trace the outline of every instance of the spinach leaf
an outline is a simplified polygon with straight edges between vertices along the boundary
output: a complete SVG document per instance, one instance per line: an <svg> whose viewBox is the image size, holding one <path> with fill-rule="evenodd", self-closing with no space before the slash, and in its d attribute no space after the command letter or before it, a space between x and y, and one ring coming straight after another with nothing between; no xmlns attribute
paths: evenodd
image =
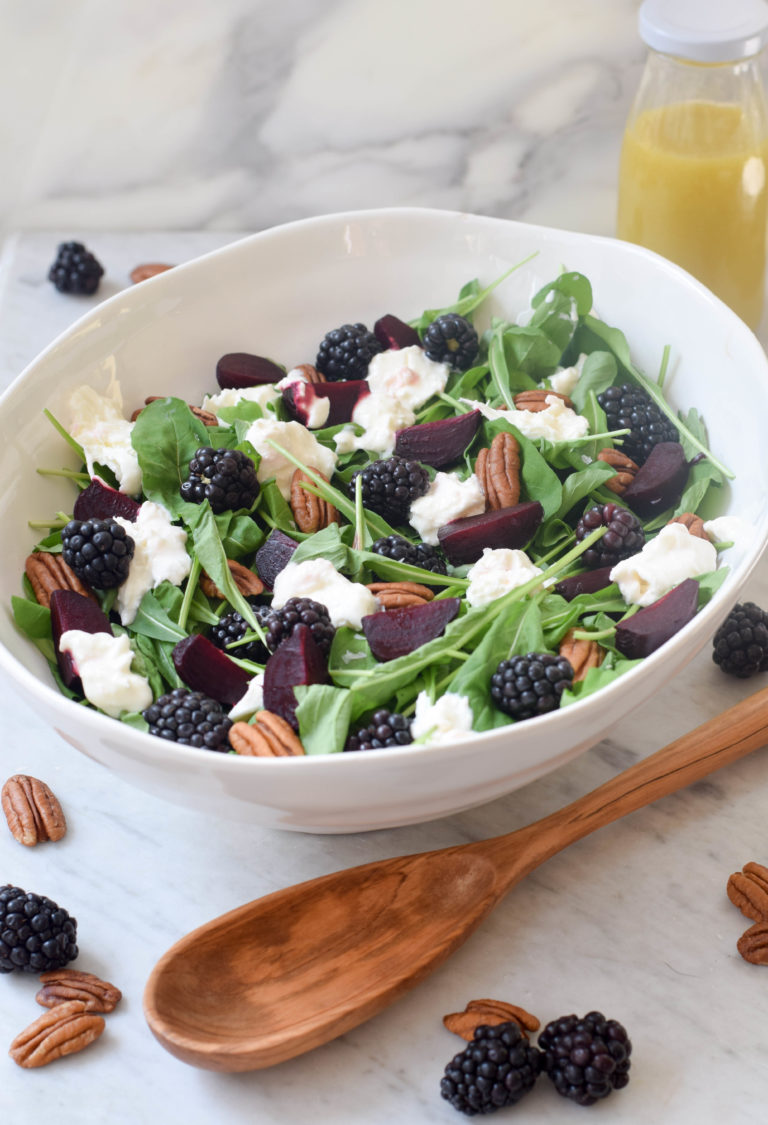
<svg viewBox="0 0 768 1125"><path fill-rule="evenodd" d="M575 306L576 315L581 318L590 312L593 302L592 286L586 276L577 272L571 271L561 273L555 280L543 286L531 299L531 305L533 309L537 310L544 304L549 293L559 294L570 298Z"/></svg>
<svg viewBox="0 0 768 1125"><path fill-rule="evenodd" d="M593 393L596 396L604 391L615 382L617 375L617 365L615 357L609 352L597 350L589 354L584 362L579 379L574 389L569 396L573 401L575 409L580 413L584 413L584 409ZM599 429L605 429L605 414Z"/></svg>
<svg viewBox="0 0 768 1125"><path fill-rule="evenodd" d="M294 689L298 703L296 714L299 724L299 734L307 755L337 753L343 750L351 719L352 699L346 690L330 685L297 685Z"/></svg>
<svg viewBox="0 0 768 1125"><path fill-rule="evenodd" d="M199 505L187 505L187 509L192 508L193 512L184 512L184 518L194 545L195 553L202 567L231 604L256 632L260 634L260 628L250 605L240 592L232 577L213 512L207 500Z"/></svg>
<svg viewBox="0 0 768 1125"><path fill-rule="evenodd" d="M12 610L15 622L19 629L33 640L52 638L50 610L42 605L12 594L11 600Z"/></svg>
<svg viewBox="0 0 768 1125"><path fill-rule="evenodd" d="M153 401L140 412L131 433L131 440L141 468L144 494L148 499L161 503L176 516L183 516L188 509L196 507L182 499L179 489L188 474L188 466L197 449L209 444L206 427L190 410L186 403L176 397Z"/></svg>

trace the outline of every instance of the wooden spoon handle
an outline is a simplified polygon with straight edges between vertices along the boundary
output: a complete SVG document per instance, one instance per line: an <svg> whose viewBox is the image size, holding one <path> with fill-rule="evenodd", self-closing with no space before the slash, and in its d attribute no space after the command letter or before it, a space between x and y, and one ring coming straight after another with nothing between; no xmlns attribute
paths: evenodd
<svg viewBox="0 0 768 1125"><path fill-rule="evenodd" d="M501 867L509 874L509 886L552 855L595 830L701 779L723 766L737 760L768 743L768 688L764 688L630 767L597 788L531 826L540 845L522 871L520 863L513 862L520 850L519 838L527 829L485 842Z"/></svg>

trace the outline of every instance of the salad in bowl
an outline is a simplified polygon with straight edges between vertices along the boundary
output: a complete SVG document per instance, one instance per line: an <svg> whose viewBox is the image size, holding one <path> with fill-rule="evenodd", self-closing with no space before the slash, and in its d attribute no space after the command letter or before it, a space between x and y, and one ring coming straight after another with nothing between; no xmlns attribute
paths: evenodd
<svg viewBox="0 0 768 1125"><path fill-rule="evenodd" d="M155 362L154 387L139 386L118 348L83 380L69 373L67 390L43 409L46 459L39 463L32 542L9 599L16 634L35 649L68 709L97 722L106 744L139 747L141 764L168 761L174 774L223 779L230 802L249 804L261 778L313 770L314 780L295 782L302 810L277 822L320 830L381 825L332 812L386 773L420 772L481 763L490 744L504 749L489 786L513 788L598 738L603 721L654 682L665 651L694 655L684 640L696 630L699 646L732 602L765 536L749 511L727 503L744 466L710 440L712 396L681 393L677 373L682 360L675 340L659 341L654 370L640 364L631 329L602 309L611 296L603 269L580 268L579 238L549 275L517 225L477 219L479 227L518 228L499 269L466 274L452 292L433 280L426 311L382 289L375 300L332 302L337 316L298 348L291 336L243 347L243 332L219 330L215 358L191 380L176 372L168 389ZM415 812L409 793L393 817L391 792L383 823L407 822L487 799L473 787ZM146 300L174 290L171 272L145 284ZM331 789L314 823L308 805L327 777ZM341 795L326 770L343 763ZM535 754L552 737L555 751Z"/></svg>

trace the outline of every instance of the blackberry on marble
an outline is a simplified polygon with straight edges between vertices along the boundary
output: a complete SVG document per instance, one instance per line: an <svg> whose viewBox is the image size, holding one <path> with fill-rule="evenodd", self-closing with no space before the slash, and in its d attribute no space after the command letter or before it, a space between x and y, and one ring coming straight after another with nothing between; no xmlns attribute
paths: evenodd
<svg viewBox="0 0 768 1125"><path fill-rule="evenodd" d="M41 973L61 968L78 956L76 919L48 897L25 891L17 886L7 884L0 887L0 973L18 972Z"/></svg>
<svg viewBox="0 0 768 1125"><path fill-rule="evenodd" d="M748 602L741 604L736 604L715 633L713 640L713 660L726 673L739 678L748 678L755 674L768 670L768 614L755 603Z"/></svg>
<svg viewBox="0 0 768 1125"><path fill-rule="evenodd" d="M486 1114L516 1104L533 1088L541 1070L541 1055L538 1049L528 1042L517 1023L511 1021L494 1026L481 1025L477 1028L469 1045L446 1066L440 1087L441 1094L453 1107L466 1115Z"/></svg>
<svg viewBox="0 0 768 1125"><path fill-rule="evenodd" d="M60 292L82 295L93 295L97 290L105 270L95 257L81 242L69 241L59 244L56 258L49 269L48 278Z"/></svg>
<svg viewBox="0 0 768 1125"><path fill-rule="evenodd" d="M589 1106L628 1084L632 1044L623 1025L615 1020L608 1020L600 1011L593 1011L581 1018L573 1014L551 1021L540 1034L538 1044L543 1053L543 1069L553 1083L558 1093L582 1106Z"/></svg>

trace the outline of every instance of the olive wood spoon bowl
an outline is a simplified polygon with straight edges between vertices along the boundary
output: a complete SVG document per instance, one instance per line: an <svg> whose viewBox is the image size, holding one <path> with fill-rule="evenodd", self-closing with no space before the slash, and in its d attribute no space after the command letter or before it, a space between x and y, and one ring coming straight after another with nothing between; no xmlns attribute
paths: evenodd
<svg viewBox="0 0 768 1125"><path fill-rule="evenodd" d="M768 742L768 688L764 688L565 807L510 834L440 850L382 860L329 874L276 892L220 916L179 940L155 965L144 992L145 1017L154 1035L169 1052L192 1065L220 1071L243 1071L267 1067L318 1047L371 1017L423 979L461 945L511 887L548 858L589 833L686 786Z"/></svg>

